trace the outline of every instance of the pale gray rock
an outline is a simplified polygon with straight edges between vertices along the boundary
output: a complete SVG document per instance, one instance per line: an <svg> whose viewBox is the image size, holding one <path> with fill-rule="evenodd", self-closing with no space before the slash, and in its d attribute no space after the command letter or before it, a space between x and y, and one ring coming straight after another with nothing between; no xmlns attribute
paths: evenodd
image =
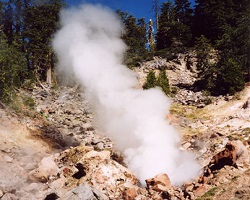
<svg viewBox="0 0 250 200"><path fill-rule="evenodd" d="M13 160L13 158L7 155L5 155L4 158L5 161L9 163L11 163Z"/></svg>
<svg viewBox="0 0 250 200"><path fill-rule="evenodd" d="M19 198L15 195L11 193L8 193L4 194L4 196L0 199L3 200L18 200Z"/></svg>
<svg viewBox="0 0 250 200"><path fill-rule="evenodd" d="M80 185L72 190L65 194L65 196L61 197L60 200L93 200L103 200L108 199L105 195L100 193L99 191L95 190L92 189L89 185L85 184L84 185Z"/></svg>
<svg viewBox="0 0 250 200"><path fill-rule="evenodd" d="M1 189L0 192L0 199L4 194L2 190Z"/></svg>
<svg viewBox="0 0 250 200"><path fill-rule="evenodd" d="M41 182L46 182L50 176L56 176L56 175L59 171L59 169L55 163L53 158L51 157L45 157L47 158L43 158L37 169L32 170L29 174L30 179L33 180L37 180Z"/></svg>

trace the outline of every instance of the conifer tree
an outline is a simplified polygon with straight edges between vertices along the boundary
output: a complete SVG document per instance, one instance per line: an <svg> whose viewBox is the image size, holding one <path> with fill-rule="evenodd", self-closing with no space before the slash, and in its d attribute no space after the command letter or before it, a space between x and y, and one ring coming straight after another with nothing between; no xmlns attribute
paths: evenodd
<svg viewBox="0 0 250 200"><path fill-rule="evenodd" d="M216 86L212 92L213 94L217 95L224 94L222 95L229 94L233 94L236 92L241 91L244 87L244 81L242 71L240 65L231 57L228 58L227 55L221 55L219 62L217 64L218 69L219 67L219 71L217 79Z"/></svg>
<svg viewBox="0 0 250 200"><path fill-rule="evenodd" d="M165 70L161 70L157 79L157 83L156 85L162 88L162 91L167 95L169 95L170 91L169 81L167 77L166 72Z"/></svg>
<svg viewBox="0 0 250 200"><path fill-rule="evenodd" d="M190 4L189 0L176 0L174 1L175 7L175 13L176 17L175 15L177 21L182 23L188 26L191 26L191 22L193 13L193 11L191 7L191 2Z"/></svg>
<svg viewBox="0 0 250 200"><path fill-rule="evenodd" d="M213 48L210 42L206 37L202 35L201 37L197 38L195 47L197 56L197 64L198 76L198 80L196 83L197 86L202 89L205 90L212 92L216 86L217 76L218 72L218 68L216 66L216 61L212 61L213 56L214 58L216 57L215 52L212 52Z"/></svg>
<svg viewBox="0 0 250 200"><path fill-rule="evenodd" d="M159 28L156 37L157 41L157 45L156 46L158 50L164 49L173 46L178 46L182 45L187 46L191 42L192 36L191 32L192 10L190 6L190 2L187 0L175 0L173 5L170 1L169 1L162 4L160 17L159 18Z"/></svg>
<svg viewBox="0 0 250 200"><path fill-rule="evenodd" d="M195 37L199 37L203 35L210 40L213 47L217 52L217 62L212 65L208 65L207 70L201 70L199 79L203 81L204 88L206 88L215 94L224 94L228 93L232 94L237 91L243 88L243 82L244 78L243 73L247 74L249 67L250 32L249 27L249 19L250 13L249 8L250 4L249 1L243 0L239 1L233 0L224 1L214 0L196 0L193 31Z"/></svg>
<svg viewBox="0 0 250 200"><path fill-rule="evenodd" d="M60 9L64 6L63 2L60 0L50 0L45 3L41 1L35 4L29 5L25 10L24 22L25 26L24 36L28 41L26 46L27 52L28 62L30 67L30 71L34 72L38 79L45 81L47 77L47 71L53 67L53 55L51 46L50 46L53 33L57 30L59 14Z"/></svg>
<svg viewBox="0 0 250 200"><path fill-rule="evenodd" d="M143 86L143 89L149 89L155 87L157 84L157 79L154 71L152 70L151 69L147 75L146 80L146 81Z"/></svg>
<svg viewBox="0 0 250 200"><path fill-rule="evenodd" d="M7 1L9 2L4 2L3 4L4 6L2 7L3 11L3 31L5 35L8 38L6 38L8 43L11 44L13 40L14 36L13 29L14 23L13 14L14 12L12 6L11 0Z"/></svg>
<svg viewBox="0 0 250 200"><path fill-rule="evenodd" d="M11 97L13 94L13 89L16 87L20 87L23 82L27 76L27 73L26 62L24 54L16 49L14 45L8 44L8 42L7 38L4 33L0 33L0 86L0 101L7 102L11 99Z"/></svg>
<svg viewBox="0 0 250 200"><path fill-rule="evenodd" d="M163 3L161 7L161 13L159 17L159 25L158 30L156 36L156 49L159 50L164 49L171 46L172 40L173 35L172 37L170 30L174 23L174 11L172 3L170 1L166 1L168 2Z"/></svg>
<svg viewBox="0 0 250 200"><path fill-rule="evenodd" d="M146 32L146 23L144 18L141 18L137 20L132 14L125 13L119 10L115 11L125 25L125 32L122 36L122 38L128 47L126 58L126 64L130 66L134 66L136 62L141 61L146 54L147 53L146 46L147 41Z"/></svg>
<svg viewBox="0 0 250 200"><path fill-rule="evenodd" d="M148 89L153 88L157 86L159 86L166 95L167 95L171 92L170 91L169 81L167 77L166 72L165 70L161 70L158 76L156 78L155 72L152 70L151 69L147 75L146 80L143 86L143 89Z"/></svg>

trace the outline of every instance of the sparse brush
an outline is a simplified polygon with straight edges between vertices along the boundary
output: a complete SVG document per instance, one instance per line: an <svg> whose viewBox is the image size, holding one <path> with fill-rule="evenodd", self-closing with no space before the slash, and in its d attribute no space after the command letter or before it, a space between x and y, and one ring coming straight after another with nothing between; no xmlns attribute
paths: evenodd
<svg viewBox="0 0 250 200"><path fill-rule="evenodd" d="M215 187L211 189L202 196L196 199L199 200L208 200L212 199L212 198L216 193L218 189L219 188Z"/></svg>
<svg viewBox="0 0 250 200"><path fill-rule="evenodd" d="M24 96L22 97L24 105L32 109L34 109L36 104L34 99L32 97L26 96Z"/></svg>

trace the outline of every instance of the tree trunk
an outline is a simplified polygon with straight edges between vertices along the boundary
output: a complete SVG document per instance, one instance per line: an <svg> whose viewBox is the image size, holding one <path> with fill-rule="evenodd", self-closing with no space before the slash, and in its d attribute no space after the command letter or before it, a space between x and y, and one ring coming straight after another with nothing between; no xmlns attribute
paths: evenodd
<svg viewBox="0 0 250 200"><path fill-rule="evenodd" d="M46 82L50 85L52 85L52 70L51 65L47 70Z"/></svg>

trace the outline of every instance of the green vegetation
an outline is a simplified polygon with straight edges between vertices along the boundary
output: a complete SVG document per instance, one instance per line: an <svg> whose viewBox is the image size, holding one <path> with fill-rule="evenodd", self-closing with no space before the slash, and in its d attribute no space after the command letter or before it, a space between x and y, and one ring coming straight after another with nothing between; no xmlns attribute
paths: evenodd
<svg viewBox="0 0 250 200"><path fill-rule="evenodd" d="M33 98L28 96L24 96L22 97L24 105L30 108L30 109L34 109L36 104Z"/></svg>
<svg viewBox="0 0 250 200"><path fill-rule="evenodd" d="M155 37L156 41L156 48L153 55L160 56L171 60L175 58L178 53L184 53L191 49L195 49L198 57L198 80L195 85L197 89L209 91L213 95L217 95L234 94L244 88L245 81L250 81L250 31L249 27L250 15L250 2L246 0L242 0L238 1L234 0L229 1L211 0L196 0L193 9L189 0L174 0L174 2L168 0L162 3L160 12L155 11L158 18L158 25ZM137 59L130 59L130 64L145 58L148 51L142 50L145 46L145 34L136 34L135 18L133 26L125 21L126 28L128 31L124 37L126 43L129 47L128 54L130 58L129 52L133 51L135 56L137 54ZM153 0L153 4L158 6L158 2ZM140 46L138 46L139 41L144 41ZM131 28L135 31L131 35ZM132 64L136 67L136 63Z"/></svg>
<svg viewBox="0 0 250 200"><path fill-rule="evenodd" d="M216 193L218 189L219 188L215 187L211 189L207 192L201 197L197 198L197 200L211 200L212 198Z"/></svg>
<svg viewBox="0 0 250 200"><path fill-rule="evenodd" d="M249 22L245 21L250 18L250 2L245 0L237 1L227 1L223 2L218 0L197 0L192 18L192 23L191 27L192 33L192 41L196 41L195 44L198 60L199 79L197 83L198 88L209 91L213 95L232 94L243 89L244 87L244 78L247 82L249 79L250 59L249 55L250 43L250 30L245 27L249 27Z"/></svg>
<svg viewBox="0 0 250 200"><path fill-rule="evenodd" d="M22 94L17 94L19 95L13 94L11 99L8 103L9 107L14 111L15 111L15 113L31 117L33 118L37 116L38 114L34 109L36 104L34 99L32 97Z"/></svg>
<svg viewBox="0 0 250 200"><path fill-rule="evenodd" d="M146 80L146 81L143 86L143 89L149 89L155 87L157 84L157 79L154 71L152 70L151 69L147 75Z"/></svg>
<svg viewBox="0 0 250 200"><path fill-rule="evenodd" d="M194 122L198 120L206 120L211 119L211 117L206 110L207 109L202 108L198 108L194 106L184 105L179 104L177 103L173 103L172 105L171 103L170 112L171 114L184 117L191 122Z"/></svg>
<svg viewBox="0 0 250 200"><path fill-rule="evenodd" d="M165 70L161 70L159 75L157 79L157 86L161 87L163 92L167 95L169 95L170 91L169 81L167 77L166 72Z"/></svg>
<svg viewBox="0 0 250 200"><path fill-rule="evenodd" d="M117 13L123 23L126 30L122 36L122 38L128 47L124 62L131 68L139 66L141 61L152 59L155 56L160 56L171 60L176 58L179 53L185 53L190 50L196 49L198 61L198 80L196 84L197 89L209 91L213 95L218 95L233 94L243 89L245 82L250 80L250 31L249 27L250 15L250 0L232 0L228 1L214 0L196 0L192 8L189 0L171 0L162 3L160 11L158 9L158 1L151 1L155 6L155 15L157 18L157 28L155 32L155 47L154 51L148 49L149 23L143 18L137 19L130 13L118 10ZM54 54L51 48L51 39L53 35L58 28L59 12L61 8L66 6L63 0L1 0L0 5L0 99L3 102L9 102L13 97L15 89L19 87L28 80L33 83L37 81L47 81L51 80L50 70L54 68ZM169 88L164 76L161 79L156 81L163 89L164 93L169 93Z"/></svg>
<svg viewBox="0 0 250 200"><path fill-rule="evenodd" d="M143 89L149 89L157 86L161 87L163 92L167 95L171 94L170 93L170 88L169 83L165 70L161 70L159 76L156 77L155 72L151 70L148 74L146 78L146 81L143 86Z"/></svg>
<svg viewBox="0 0 250 200"><path fill-rule="evenodd" d="M250 144L250 128L245 128L241 130L240 130L229 135L228 139L232 141L235 140L240 140L244 143L246 143Z"/></svg>
<svg viewBox="0 0 250 200"><path fill-rule="evenodd" d="M159 26L158 30L156 34L156 39L157 41L156 46L157 50L160 50L165 49L170 47L183 46L189 46L192 38L191 29L191 25L192 15L193 11L190 6L190 2L187 0L182 1L178 0L175 0L173 5L171 1L164 2L162 5L161 9L161 13L159 17Z"/></svg>
<svg viewBox="0 0 250 200"><path fill-rule="evenodd" d="M10 1L0 1L0 19L1 23L0 28L0 101L7 103L14 99L15 88L22 86L28 79L30 83L37 80L46 81L47 77L47 70L53 68L55 59L51 47L51 39L58 27L58 18L60 9L64 6L63 0L50 0L46 1L40 0L36 1L30 0L16 0Z"/></svg>
<svg viewBox="0 0 250 200"><path fill-rule="evenodd" d="M122 35L122 38L126 44L129 48L127 51L125 59L125 63L130 67L134 67L141 61L147 59L147 57L150 57L150 54L146 49L147 38L146 33L146 23L144 18L141 18L137 20L133 15L128 13L129 12L123 12L119 10L115 11L125 25L126 32Z"/></svg>
<svg viewBox="0 0 250 200"><path fill-rule="evenodd" d="M14 88L16 87L20 87L27 75L27 69L25 63L24 54L16 49L15 49L13 45L12 46L8 45L6 38L3 33L0 33L0 99L4 102L8 102L14 94Z"/></svg>

